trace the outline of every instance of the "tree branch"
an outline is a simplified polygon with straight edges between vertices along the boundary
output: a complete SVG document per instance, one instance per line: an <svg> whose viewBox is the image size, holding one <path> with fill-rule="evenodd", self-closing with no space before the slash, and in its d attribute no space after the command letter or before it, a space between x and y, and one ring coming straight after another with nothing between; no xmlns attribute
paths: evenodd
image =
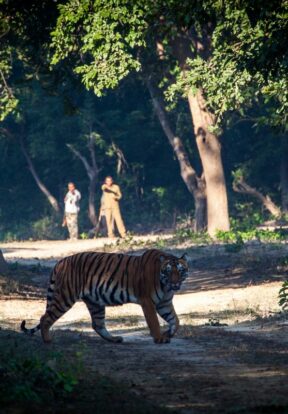
<svg viewBox="0 0 288 414"><path fill-rule="evenodd" d="M174 134L171 127L168 117L164 108L164 104L161 99L158 95L155 88L152 83L150 79L146 76L145 80L148 90L150 94L155 111L158 117L159 121L166 136L170 144L174 151L179 163L182 177L190 193L195 194L198 190L198 178L196 172L190 163L187 152L185 150L181 139Z"/></svg>
<svg viewBox="0 0 288 414"><path fill-rule="evenodd" d="M264 195L259 191L256 189L252 187L246 182L245 183L244 177L240 177L236 179L235 179L233 183L233 190L236 192L249 195L259 200L262 204L271 214L277 218L281 217L281 210L271 199L269 195Z"/></svg>
<svg viewBox="0 0 288 414"><path fill-rule="evenodd" d="M27 162L28 166L29 169L37 185L42 192L47 198L52 207L56 213L60 213L60 207L58 202L54 196L53 196L45 185L41 180L36 171L34 165L30 156L24 144L24 142L22 137L20 137L20 146L23 154Z"/></svg>
<svg viewBox="0 0 288 414"><path fill-rule="evenodd" d="M73 152L76 157L80 159L83 164L90 179L93 179L94 174L93 169L90 165L86 158L80 152L74 148L72 144L66 144L67 147Z"/></svg>

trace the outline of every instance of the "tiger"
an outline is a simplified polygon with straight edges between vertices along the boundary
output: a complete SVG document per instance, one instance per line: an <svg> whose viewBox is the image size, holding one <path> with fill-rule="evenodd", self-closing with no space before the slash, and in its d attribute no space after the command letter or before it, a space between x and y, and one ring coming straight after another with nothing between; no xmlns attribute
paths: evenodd
<svg viewBox="0 0 288 414"><path fill-rule="evenodd" d="M51 340L49 330L54 323L74 305L77 300L82 299L86 305L90 314L92 322L92 328L104 339L114 343L123 342L122 336L112 336L105 327L105 307L133 303L139 304L142 308L151 336L156 344L168 343L175 334L179 326L179 320L176 314L172 301L175 292L179 290L188 273L188 267L186 253L180 258L156 249L146 250L141 256L114 253L88 252L78 253L61 259L55 266L51 273L47 296L46 311L37 326L28 330L24 319L21 324L21 331L31 335L40 330L43 341L48 344ZM157 313L170 325L167 331L161 333Z"/></svg>

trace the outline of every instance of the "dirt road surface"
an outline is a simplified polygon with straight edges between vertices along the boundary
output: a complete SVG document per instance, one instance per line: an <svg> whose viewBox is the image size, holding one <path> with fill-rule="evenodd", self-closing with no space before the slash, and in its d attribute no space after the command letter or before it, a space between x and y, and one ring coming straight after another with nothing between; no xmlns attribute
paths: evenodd
<svg viewBox="0 0 288 414"><path fill-rule="evenodd" d="M141 308L132 304L107 309L107 325L112 332L125 338L123 344L113 345L105 342L92 331L88 313L83 303L78 303L54 325L51 349L60 350L64 348L72 353L80 349L85 350L85 364L92 371L97 371L128 386L131 392L156 404L171 408L182 413L283 413L288 411L288 324L286 316L279 315L278 292L283 280L287 279L286 258L288 254L287 246L248 246L243 252L236 254L227 253L223 246L194 246L187 244L174 246L170 244L161 249L172 251L176 254L188 251L191 272L180 294L175 295L174 304L182 325L177 335L169 344L155 346L148 333ZM7 261L35 266L21 281L11 269L8 276L11 292L3 291L0 303L0 339L12 332L19 332L19 325L23 318L32 325L37 323L45 308L45 288L50 273L43 266L52 266L60 257L80 251L104 249L109 240L102 239L73 242L53 241L13 243L0 245ZM26 337L19 333L19 338L24 341L42 344L40 336ZM115 245L115 251L128 249ZM149 236L149 240L157 242L156 237Z"/></svg>

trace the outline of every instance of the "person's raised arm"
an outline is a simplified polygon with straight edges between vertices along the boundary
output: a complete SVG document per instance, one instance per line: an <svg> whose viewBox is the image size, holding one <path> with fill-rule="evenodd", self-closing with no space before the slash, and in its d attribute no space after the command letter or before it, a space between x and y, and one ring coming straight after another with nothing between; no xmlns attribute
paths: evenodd
<svg viewBox="0 0 288 414"><path fill-rule="evenodd" d="M119 186L116 186L115 197L115 199L119 201L122 197L122 194Z"/></svg>

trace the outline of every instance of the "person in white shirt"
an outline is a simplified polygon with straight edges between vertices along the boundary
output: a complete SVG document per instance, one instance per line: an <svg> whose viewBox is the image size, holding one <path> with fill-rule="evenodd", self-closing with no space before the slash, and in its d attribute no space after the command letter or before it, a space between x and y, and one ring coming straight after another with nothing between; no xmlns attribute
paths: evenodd
<svg viewBox="0 0 288 414"><path fill-rule="evenodd" d="M68 191L64 199L65 207L65 217L63 223L64 226L66 224L69 232L70 240L74 240L78 239L78 214L80 209L79 202L81 198L81 194L76 188L74 182L68 182Z"/></svg>

